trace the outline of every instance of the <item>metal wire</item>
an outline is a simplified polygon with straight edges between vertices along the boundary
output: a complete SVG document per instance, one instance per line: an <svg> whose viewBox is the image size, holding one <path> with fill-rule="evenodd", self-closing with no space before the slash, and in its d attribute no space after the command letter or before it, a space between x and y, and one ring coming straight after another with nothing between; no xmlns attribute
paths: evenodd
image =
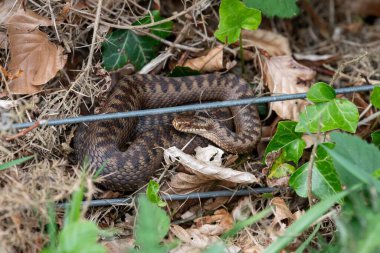
<svg viewBox="0 0 380 253"><path fill-rule="evenodd" d="M184 200L193 199L199 199L221 197L228 197L243 196L259 194L268 193L272 193L279 190L278 188L273 188L267 187L265 188L256 188L243 190L233 191L226 190L206 192L195 193L183 194L161 195L161 199L168 201ZM88 202L84 201L83 200L82 205L88 204L89 207L111 206L114 205L124 205L132 203L132 197L126 198L104 199L92 200ZM55 206L58 208L65 208L71 204L67 203L60 203Z"/></svg>
<svg viewBox="0 0 380 253"><path fill-rule="evenodd" d="M250 104L255 104L275 102L288 100L301 99L306 98L306 93L299 93L295 94L289 94L283 95L262 97L238 99L239 100L232 100L216 102L211 102L196 104L184 105L173 107L159 108L125 112L121 112L106 114L102 114L85 116L81 116L61 119L39 120L38 123L42 126L53 126L86 122L124 118L139 117L162 114L208 109L225 107L238 106ZM336 94L359 92L372 90L376 86L380 84L375 85L367 85L335 89ZM37 121L31 121L33 122L18 123L8 126L4 129L20 129L29 127L35 125Z"/></svg>

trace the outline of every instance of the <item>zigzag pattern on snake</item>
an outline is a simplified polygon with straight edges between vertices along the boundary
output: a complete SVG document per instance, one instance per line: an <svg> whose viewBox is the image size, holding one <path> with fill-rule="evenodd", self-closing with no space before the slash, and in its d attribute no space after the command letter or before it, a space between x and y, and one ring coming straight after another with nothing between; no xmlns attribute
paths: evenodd
<svg viewBox="0 0 380 253"><path fill-rule="evenodd" d="M95 169L105 165L101 175L108 175L102 183L106 188L119 191L128 191L137 189L146 183L160 166L163 158L163 148L174 146L182 148L194 135L180 132L174 129L170 122L176 115L159 115L151 117L121 119L95 122L87 124L80 124L74 136L74 147L77 157L81 162L87 156ZM236 99L253 96L253 92L245 81L232 74L225 74L215 73L213 74L175 78L150 75L139 75L125 76L112 90L105 105L102 109L102 113L110 113L172 106L209 101L218 101ZM254 149L261 134L260 120L255 105L230 107L230 111L233 116L233 129L231 130L214 120L214 125L208 125L198 134L208 139L229 152L236 153L248 153ZM184 126L190 128L189 132L194 133L192 127L198 124L191 122L193 116L185 116L181 119L191 120L187 123L175 124L177 129ZM204 141L203 137L197 137L188 148L187 152ZM205 117L193 117L201 121Z"/></svg>

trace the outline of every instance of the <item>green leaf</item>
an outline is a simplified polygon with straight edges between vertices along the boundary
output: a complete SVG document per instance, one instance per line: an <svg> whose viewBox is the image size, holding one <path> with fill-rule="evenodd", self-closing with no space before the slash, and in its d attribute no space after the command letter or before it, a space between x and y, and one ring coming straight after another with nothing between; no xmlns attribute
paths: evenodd
<svg viewBox="0 0 380 253"><path fill-rule="evenodd" d="M76 222L67 224L61 232L59 236L59 244L57 248L54 252L59 253L73 253L77 252L90 253L105 253L106 249L102 245L97 243L98 238L99 228L94 223L87 221L80 220Z"/></svg>
<svg viewBox="0 0 380 253"><path fill-rule="evenodd" d="M102 43L102 49L103 65L106 70L115 70L120 68L130 62L134 65L137 70L139 70L157 55L158 49L161 43L159 41L147 36L138 35L134 32L130 30L115 29L113 32L106 37L106 41ZM165 23L154 26L150 28L150 33L162 38L167 38L171 33L173 22L165 22ZM152 23L149 15L132 24L137 25ZM159 11L151 11L155 22L164 19L159 15Z"/></svg>
<svg viewBox="0 0 380 253"><path fill-rule="evenodd" d="M295 132L295 128L298 122L288 121L282 121L278 123L277 131L266 148L264 158L265 159L270 152L274 152L279 150L284 149L285 154L282 161L293 161L296 165L302 155L303 151L306 146L306 144L302 137L303 134Z"/></svg>
<svg viewBox="0 0 380 253"><path fill-rule="evenodd" d="M354 133L357 127L359 118L359 113L357 107L351 102L345 99L332 99L334 100L324 103L320 103L313 105L307 106L305 111L301 113L299 121L295 129L296 132L308 132L313 133L324 132L336 129L340 129L345 131Z"/></svg>
<svg viewBox="0 0 380 253"><path fill-rule="evenodd" d="M292 174L295 172L295 167L287 163L285 163L284 158L284 153L285 155L284 151L276 161L275 161L270 170L270 172L268 176L269 179L276 178L280 178L291 175Z"/></svg>
<svg viewBox="0 0 380 253"><path fill-rule="evenodd" d="M272 210L271 208L267 208L243 221L238 221L240 222L235 223L233 227L222 235L221 238L224 239L235 235L241 230L246 227L251 225L259 221L270 214L271 212L272 214Z"/></svg>
<svg viewBox="0 0 380 253"><path fill-rule="evenodd" d="M248 8L239 0L222 0L219 10L220 22L218 28L214 35L218 39L224 43L226 40L228 44L238 41L242 29L254 30L257 29L261 22L261 13L258 9Z"/></svg>
<svg viewBox="0 0 380 253"><path fill-rule="evenodd" d="M282 18L290 18L295 16L299 14L299 9L296 3L298 1L296 0L243 0L247 7L255 8L258 9L263 12L264 15L268 17L272 17L276 16Z"/></svg>
<svg viewBox="0 0 380 253"><path fill-rule="evenodd" d="M306 212L301 218L297 220L285 230L285 232L274 242L268 247L265 249L264 253L275 253L280 252L298 236L304 231L309 228L311 224L315 222L319 218L331 207L352 191L345 191L329 197L315 205Z"/></svg>
<svg viewBox="0 0 380 253"><path fill-rule="evenodd" d="M324 199L341 191L342 187L337 174L334 167L332 159L327 153L324 147L333 147L333 143L324 143L317 146L316 156L314 160L314 164L312 170L312 193L320 199ZM308 174L309 162L304 164L290 177L289 184L296 192L299 196L303 197L307 197L307 178Z"/></svg>
<svg viewBox="0 0 380 253"><path fill-rule="evenodd" d="M180 66L176 66L171 72L169 75L171 77L178 77L189 76L200 75L201 73L199 71L191 69L192 68Z"/></svg>
<svg viewBox="0 0 380 253"><path fill-rule="evenodd" d="M19 158L18 159L8 162L4 164L1 164L0 167L0 171L3 170L10 168L10 167L24 163L24 162L29 160L33 158L35 156L29 156L25 157Z"/></svg>
<svg viewBox="0 0 380 253"><path fill-rule="evenodd" d="M372 91L370 96L370 100L372 104L373 105L377 108L380 108L380 86L375 86L373 91Z"/></svg>
<svg viewBox="0 0 380 253"><path fill-rule="evenodd" d="M351 187L359 183L362 183L376 187L377 191L380 193L380 182L373 177L372 173L379 169L380 161L380 151L374 144L370 144L356 136L347 134L334 132L335 133L331 133L331 140L336 143L335 147L332 149L326 148L326 150L332 158L336 170L342 183L349 187Z"/></svg>
<svg viewBox="0 0 380 253"><path fill-rule="evenodd" d="M161 242L168 232L169 230L170 221L169 218L163 210L156 205L152 203L144 196L140 196L138 200L138 210L136 223L135 230L135 237L136 245L139 246L140 250L131 252L156 252L158 253L163 252L163 253L168 251L168 246L164 245L161 245Z"/></svg>
<svg viewBox="0 0 380 253"><path fill-rule="evenodd" d="M162 207L166 206L166 202L162 201L161 197L159 195L160 185L156 182L154 180L150 180L147 187L146 193L149 200L151 202L158 205L158 206Z"/></svg>
<svg viewBox="0 0 380 253"><path fill-rule="evenodd" d="M328 102L329 101L333 100L336 96L335 90L329 85L323 82L319 82L313 85L312 85L307 93L307 99L314 103Z"/></svg>
<svg viewBox="0 0 380 253"><path fill-rule="evenodd" d="M372 142L374 144L379 148L380 148L380 130L378 130L376 131L371 134Z"/></svg>

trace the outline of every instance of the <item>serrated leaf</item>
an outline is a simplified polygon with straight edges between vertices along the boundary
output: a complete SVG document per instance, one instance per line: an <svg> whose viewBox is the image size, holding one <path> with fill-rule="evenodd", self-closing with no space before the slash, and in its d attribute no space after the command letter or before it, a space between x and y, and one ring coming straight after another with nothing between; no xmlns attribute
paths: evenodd
<svg viewBox="0 0 380 253"><path fill-rule="evenodd" d="M258 9L248 8L239 0L222 0L219 10L220 22L218 26L218 30L214 34L216 38L223 42L223 43L227 41L228 45L237 41L238 41L242 29L252 30L257 29L261 22L261 13Z"/></svg>
<svg viewBox="0 0 380 253"><path fill-rule="evenodd" d="M98 227L94 223L87 221L78 221L74 223L67 224L62 231L59 236L59 244L57 248L52 252L61 253L72 252L95 253L105 253L106 249L102 245L97 243L99 231L100 231Z"/></svg>
<svg viewBox="0 0 380 253"><path fill-rule="evenodd" d="M160 198L159 193L160 185L156 182L152 180L149 181L146 192L148 200L151 202L158 205L158 206L162 207L166 206L166 202L162 201L161 196Z"/></svg>
<svg viewBox="0 0 380 253"><path fill-rule="evenodd" d="M336 143L335 147L332 149L326 148L326 150L333 159L334 166L338 174L340 179L346 186L351 187L359 183L363 183L371 186L375 186L378 192L380 192L380 182L373 177L372 173L379 169L380 161L380 151L374 144L370 144L356 136L335 132L331 134L331 140Z"/></svg>
<svg viewBox="0 0 380 253"><path fill-rule="evenodd" d="M373 105L377 108L380 108L380 88L379 86L375 86L373 91L372 91L370 96L370 100L372 104Z"/></svg>
<svg viewBox="0 0 380 253"><path fill-rule="evenodd" d="M161 244L161 242L168 232L169 230L170 221L169 218L163 210L156 205L150 202L145 196L141 196L138 200L138 211L135 229L135 239L136 243L140 248L140 250L136 250L131 252L168 252L167 246Z"/></svg>
<svg viewBox="0 0 380 253"><path fill-rule="evenodd" d="M308 92L307 93L307 99L312 102L315 103L327 102L332 100L335 99L336 95L335 90L329 85L323 82L318 82L311 86Z"/></svg>
<svg viewBox="0 0 380 253"><path fill-rule="evenodd" d="M265 159L268 153L272 152L277 151L283 148L285 153L284 161L293 161L296 165L302 155L303 151L306 146L305 142L302 138L302 133L295 132L295 128L298 122L288 121L282 121L278 123L277 131L266 148L264 158Z"/></svg>
<svg viewBox="0 0 380 253"><path fill-rule="evenodd" d="M299 9L296 3L298 1L296 0L243 0L247 7L255 8L258 9L263 12L264 15L268 17L272 17L276 16L282 18L290 18L295 16L299 14Z"/></svg>
<svg viewBox="0 0 380 253"><path fill-rule="evenodd" d="M341 191L342 187L332 161L332 158L328 155L323 146L327 147L331 147L334 145L331 143L323 143L318 146L314 163L312 170L312 193L320 199L324 199ZM299 196L303 197L307 197L307 179L308 175L309 161L297 169L295 173L290 177L289 184L296 192Z"/></svg>
<svg viewBox="0 0 380 253"><path fill-rule="evenodd" d="M336 129L340 129L349 132L354 133L357 127L359 118L359 113L357 107L351 102L345 99L335 99L328 102L315 104L315 105L308 105L303 113L300 116L299 122L294 130L297 132L308 132L313 133L324 132Z"/></svg>
<svg viewBox="0 0 380 253"><path fill-rule="evenodd" d="M380 148L380 130L378 130L376 131L371 134L372 142L374 144L379 148Z"/></svg>
<svg viewBox="0 0 380 253"><path fill-rule="evenodd" d="M130 30L116 29L106 37L106 41L102 45L102 49L103 65L106 70L115 70L120 68L129 62L130 62L139 70L157 55L158 49L161 43L159 41L147 36L139 35ZM150 32L153 34L162 38L166 38L170 35L172 28L172 22L168 22L151 27ZM132 24L137 25L146 24L151 22L150 15ZM160 15L158 11L151 11L155 22L163 19Z"/></svg>

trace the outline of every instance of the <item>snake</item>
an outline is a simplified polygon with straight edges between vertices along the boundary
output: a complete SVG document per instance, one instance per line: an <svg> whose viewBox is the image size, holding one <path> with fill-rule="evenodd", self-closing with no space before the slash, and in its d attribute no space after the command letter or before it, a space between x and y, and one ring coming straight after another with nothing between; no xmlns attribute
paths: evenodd
<svg viewBox="0 0 380 253"><path fill-rule="evenodd" d="M261 124L256 106L252 105L236 106L228 108L232 123L230 126L221 120L215 118L211 112L179 113L98 121L80 124L74 134L73 143L76 156L78 161L89 161L92 170L99 170L102 177L101 184L104 188L121 192L133 191L145 185L155 174L161 166L164 154L164 149L172 146L183 147L191 141L186 150L188 152L198 145L203 145L207 142L212 142L229 153L239 154L253 152L261 135ZM106 101L100 109L100 113L114 113L165 107L172 107L187 104L201 103L205 101L221 101L252 97L254 93L251 87L244 79L229 73L214 73L201 75L180 77L170 77L146 74L129 75L122 77L110 91Z"/></svg>

